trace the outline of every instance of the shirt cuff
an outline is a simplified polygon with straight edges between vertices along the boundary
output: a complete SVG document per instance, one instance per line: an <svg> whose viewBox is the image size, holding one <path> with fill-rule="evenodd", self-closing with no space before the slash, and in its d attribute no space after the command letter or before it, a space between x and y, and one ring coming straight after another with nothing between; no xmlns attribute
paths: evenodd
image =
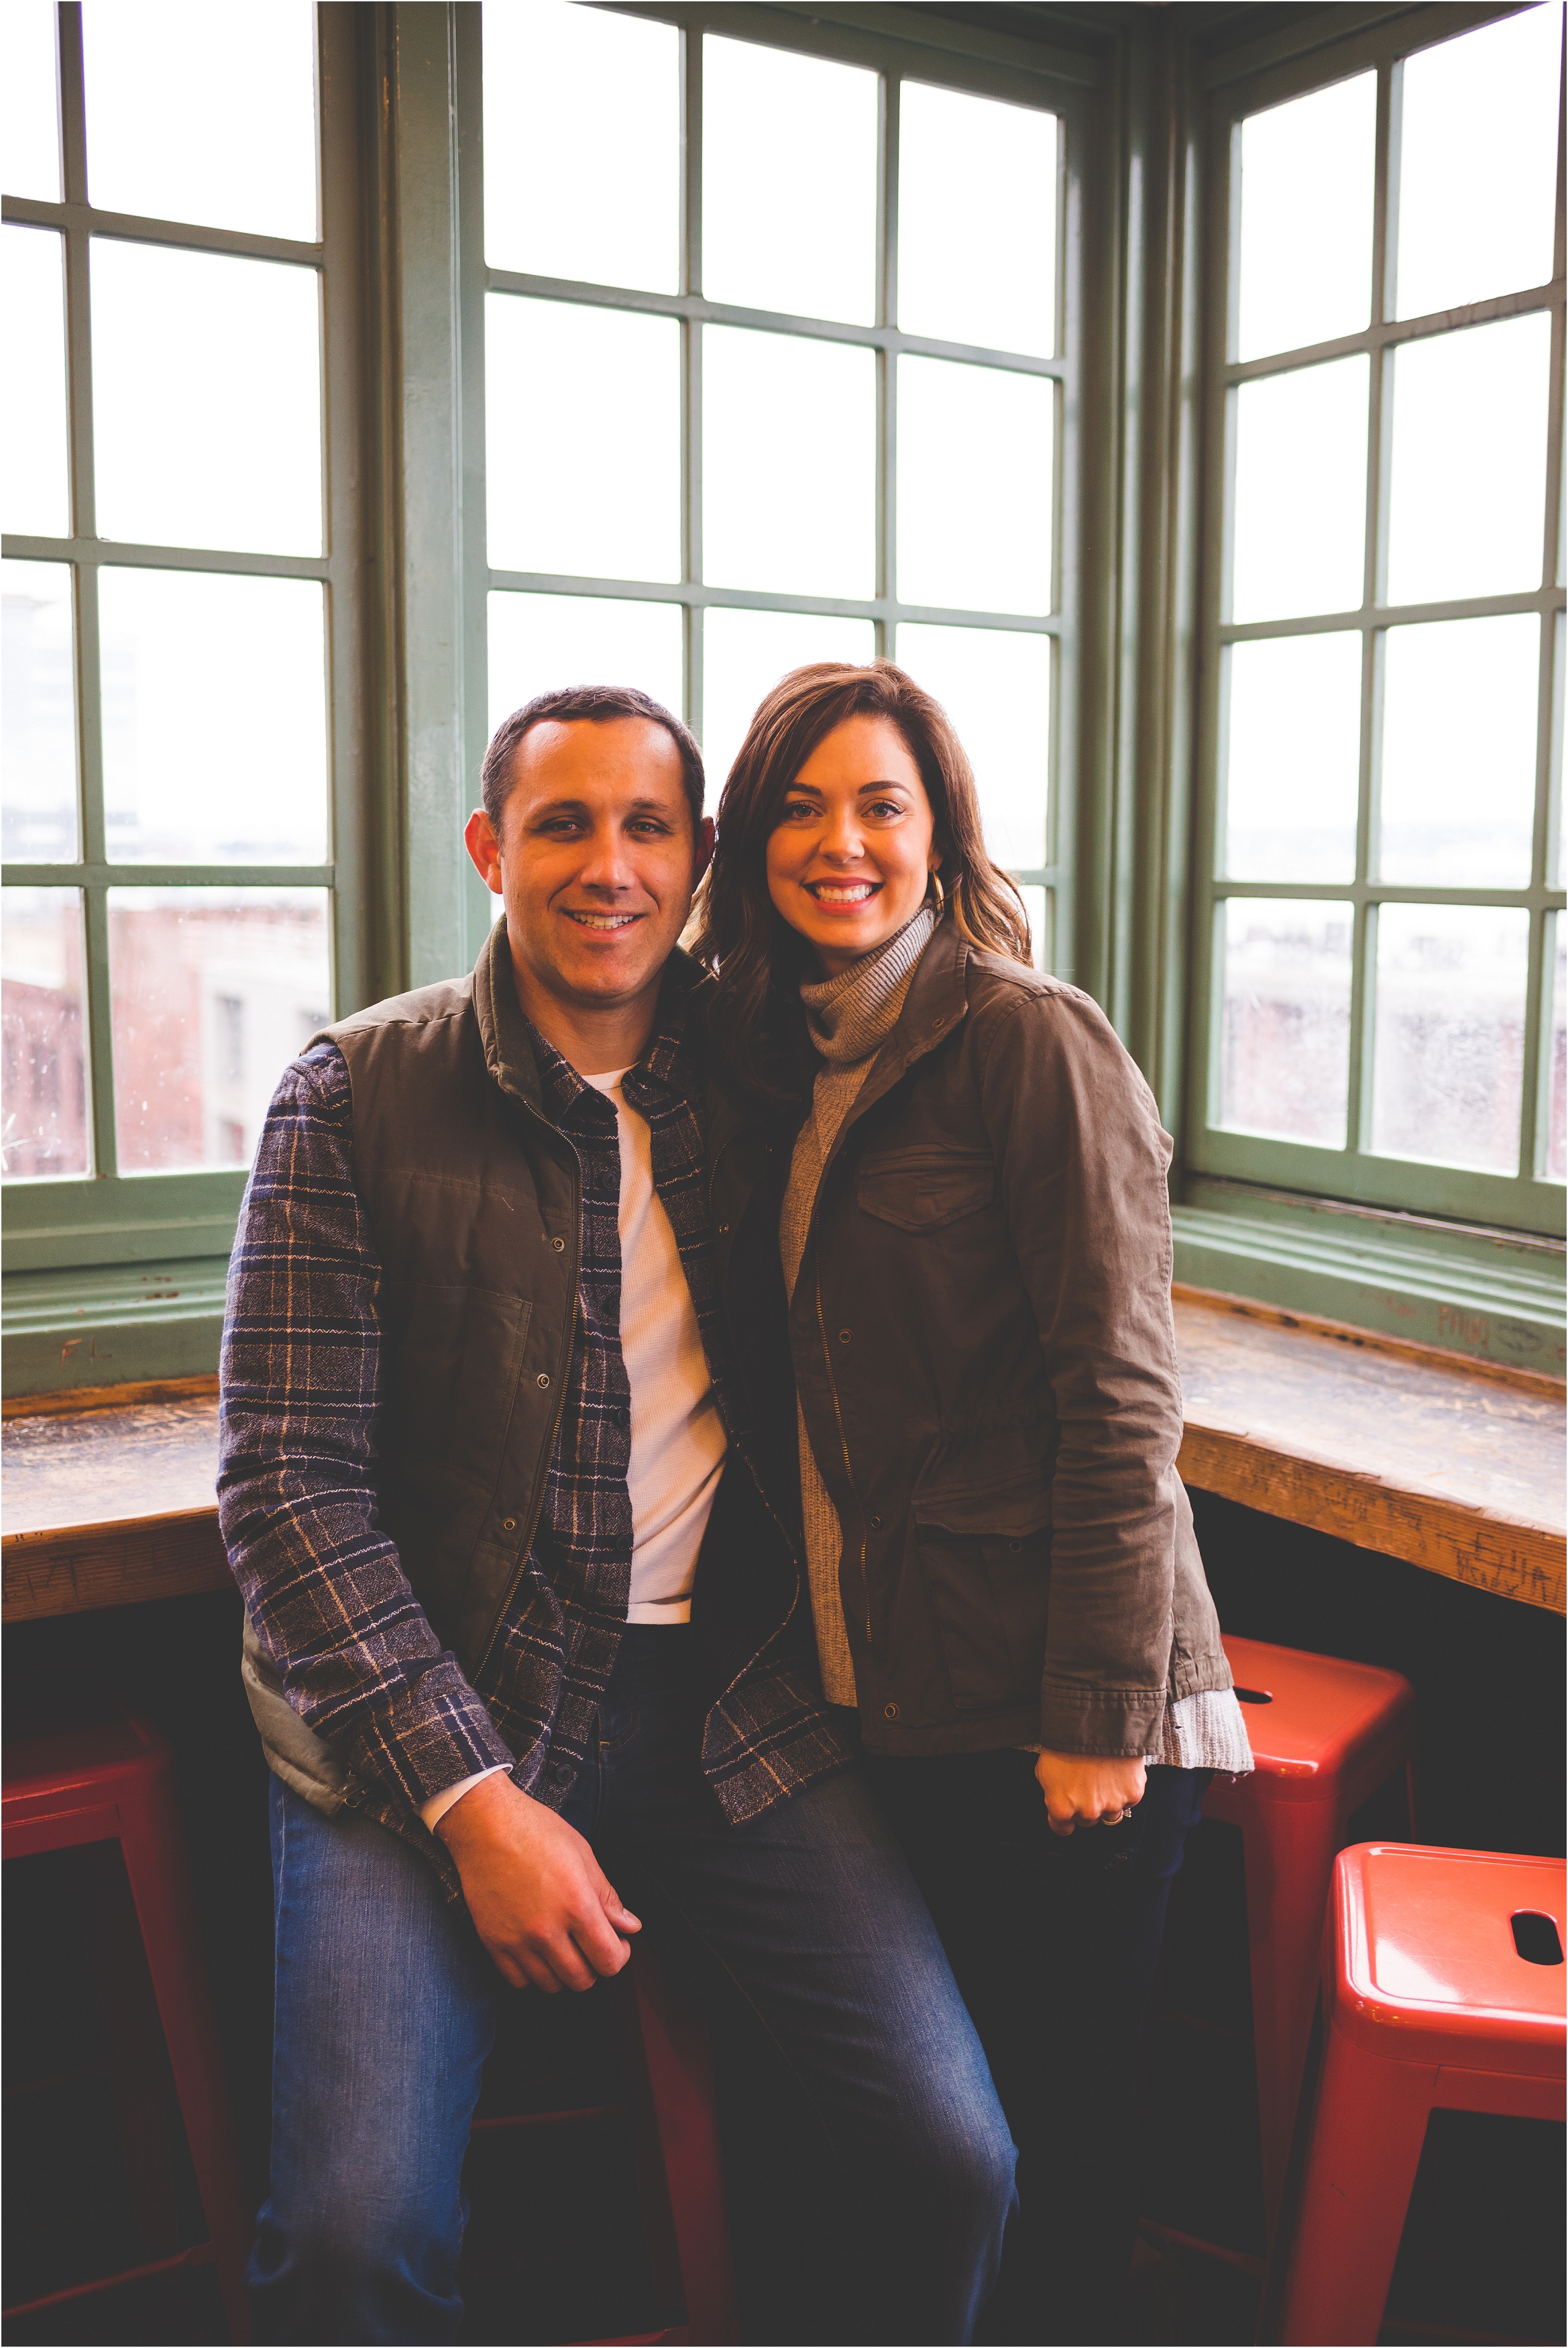
<svg viewBox="0 0 1568 2348"><path fill-rule="evenodd" d="M467 1776L419 1805L419 1814L426 1828L433 1832L438 1821L470 1789L493 1775L505 1773L505 1765L497 1764Z"/></svg>

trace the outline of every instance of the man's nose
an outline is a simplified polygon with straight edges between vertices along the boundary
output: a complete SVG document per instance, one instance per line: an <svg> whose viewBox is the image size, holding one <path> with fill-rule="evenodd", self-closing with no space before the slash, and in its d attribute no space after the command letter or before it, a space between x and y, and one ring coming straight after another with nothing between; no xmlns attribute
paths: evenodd
<svg viewBox="0 0 1568 2348"><path fill-rule="evenodd" d="M620 891L634 884L635 876L630 868L625 843L615 828L608 827L595 831L587 844L578 876L579 886Z"/></svg>

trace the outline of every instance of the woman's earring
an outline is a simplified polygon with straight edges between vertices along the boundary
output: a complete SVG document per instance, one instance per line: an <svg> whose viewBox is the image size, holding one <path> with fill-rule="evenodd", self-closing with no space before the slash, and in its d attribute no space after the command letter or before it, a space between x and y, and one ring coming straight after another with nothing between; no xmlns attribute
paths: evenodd
<svg viewBox="0 0 1568 2348"><path fill-rule="evenodd" d="M935 893L935 906L939 918L945 907L945 892L938 870L932 868L929 876L931 887Z"/></svg>

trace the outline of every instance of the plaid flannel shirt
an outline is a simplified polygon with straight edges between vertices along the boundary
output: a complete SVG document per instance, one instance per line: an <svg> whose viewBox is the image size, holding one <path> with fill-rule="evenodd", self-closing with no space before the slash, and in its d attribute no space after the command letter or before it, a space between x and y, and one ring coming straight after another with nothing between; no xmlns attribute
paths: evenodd
<svg viewBox="0 0 1568 2348"><path fill-rule="evenodd" d="M417 1817L417 1804L474 1772L501 1763L527 1792L559 1806L588 1754L624 1625L633 1541L629 1490L630 1388L620 1341L619 1148L614 1107L530 1027L546 1113L572 1141L582 1168L580 1271L569 1381L531 1554L475 1684L442 1646L403 1573L395 1543L376 1528L375 1423L380 1349L375 1242L354 1181L352 1096L347 1066L333 1044L314 1045L283 1076L261 1138L231 1265L225 1338L220 1525L251 1622L296 1714L348 1764L351 1798L445 1860ZM707 1219L698 1075L686 1048L687 986L669 984L653 1043L622 1090L650 1127L654 1183L674 1231L727 1436L741 1437ZM784 1657L761 1662L723 1694L709 1719L702 1764L726 1814L738 1822L845 1763L848 1754L808 1670Z"/></svg>

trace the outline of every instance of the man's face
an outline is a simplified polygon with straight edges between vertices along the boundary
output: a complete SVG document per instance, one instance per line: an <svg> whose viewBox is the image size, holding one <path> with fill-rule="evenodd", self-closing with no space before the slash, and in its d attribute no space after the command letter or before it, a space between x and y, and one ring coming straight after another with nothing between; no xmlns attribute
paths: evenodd
<svg viewBox="0 0 1568 2348"><path fill-rule="evenodd" d="M504 898L510 947L525 1004L535 988L563 1007L580 1012L630 1005L654 989L689 914L692 893L712 853L712 822L694 828L678 747L663 727L641 717L544 722L533 727L515 752L498 840L487 816L476 811L465 832L469 853L488 887Z"/></svg>

